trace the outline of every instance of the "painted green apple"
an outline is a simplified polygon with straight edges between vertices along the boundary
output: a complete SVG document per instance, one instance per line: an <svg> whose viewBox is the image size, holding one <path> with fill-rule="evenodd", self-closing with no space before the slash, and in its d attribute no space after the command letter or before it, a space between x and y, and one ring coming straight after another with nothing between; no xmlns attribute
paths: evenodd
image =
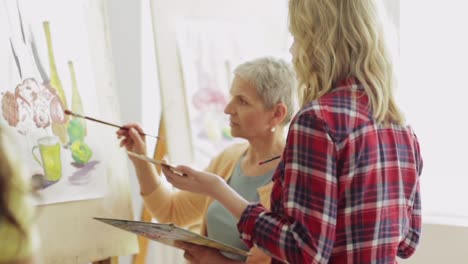
<svg viewBox="0 0 468 264"><path fill-rule="evenodd" d="M92 156L93 153L90 147L85 143L83 141L77 140L72 143L71 147L72 157L75 162L79 164L85 164L89 161Z"/></svg>
<svg viewBox="0 0 468 264"><path fill-rule="evenodd" d="M85 129L81 121L77 118L75 118L70 121L67 128L67 132L71 143L73 143L76 141L83 141L85 136Z"/></svg>

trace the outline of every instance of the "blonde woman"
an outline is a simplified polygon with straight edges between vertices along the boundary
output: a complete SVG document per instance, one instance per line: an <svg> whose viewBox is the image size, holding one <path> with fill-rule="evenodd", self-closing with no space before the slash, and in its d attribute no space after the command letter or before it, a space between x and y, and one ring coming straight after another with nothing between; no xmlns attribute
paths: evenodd
<svg viewBox="0 0 468 264"><path fill-rule="evenodd" d="M224 111L230 118L232 137L246 139L245 143L236 144L226 149L211 161L206 171L219 175L221 180L241 194L244 199L259 202L269 209L272 184L272 178L285 144L284 128L293 116L294 102L293 90L296 85L295 74L290 64L280 59L264 57L245 62L235 68L235 76L230 90L231 98ZM130 157L135 168L146 207L159 222L173 222L181 227L202 221L201 226L201 234L235 247L250 251L241 239L236 226L237 220L218 202L209 197L188 192L175 192L164 187L152 164ZM190 252L185 251L185 258L194 263L270 263L270 258L257 248L250 249L251 256L245 257L224 253L205 247L193 247ZM127 149L145 155L146 147L144 140L137 131L143 132L138 125L129 124L130 131L118 130L118 137L123 139L121 145Z"/></svg>
<svg viewBox="0 0 468 264"><path fill-rule="evenodd" d="M406 123L394 99L394 70L383 30L382 15L376 5L377 0L289 0L290 30L294 38L294 43L290 49L300 85L301 108L291 123L282 159L274 175L270 210L257 203L249 203L216 176L184 166L178 166L188 177L179 177L165 168L164 173L170 182L178 188L208 195L219 201L239 220L238 228L244 241L250 246L256 245L274 257L271 263L279 263L283 260L289 263L397 263L397 257L406 258L413 254L418 243L421 229L421 217L419 179L422 169L422 162L417 137ZM187 251L194 246L188 244Z"/></svg>
<svg viewBox="0 0 468 264"><path fill-rule="evenodd" d="M0 226L0 264L27 264L40 263L37 254L39 248L38 231L34 222L33 215L33 206L30 200L31 191L24 178L24 172L19 155L18 149L14 149L14 139L13 135L7 133L5 127L0 125Z"/></svg>

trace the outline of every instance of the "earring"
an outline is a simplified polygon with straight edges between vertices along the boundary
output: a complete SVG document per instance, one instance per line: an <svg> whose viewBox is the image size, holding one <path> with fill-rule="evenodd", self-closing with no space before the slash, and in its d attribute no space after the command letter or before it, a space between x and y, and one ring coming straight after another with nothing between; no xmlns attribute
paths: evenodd
<svg viewBox="0 0 468 264"><path fill-rule="evenodd" d="M270 130L270 132L274 133L276 131L276 127L272 127Z"/></svg>

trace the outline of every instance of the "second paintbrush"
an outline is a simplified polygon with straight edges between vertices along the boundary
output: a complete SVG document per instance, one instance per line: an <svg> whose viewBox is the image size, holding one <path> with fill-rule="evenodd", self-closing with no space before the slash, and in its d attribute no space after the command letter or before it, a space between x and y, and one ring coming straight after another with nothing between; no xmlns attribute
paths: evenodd
<svg viewBox="0 0 468 264"><path fill-rule="evenodd" d="M78 114L73 112L69 110L64 110L64 112L65 114L80 118L83 118L92 121L107 125L122 129L126 130L130 129L129 128L121 126L107 122L90 117ZM139 133L142 135L152 137L156 139L161 139L160 137L148 134L143 133Z"/></svg>

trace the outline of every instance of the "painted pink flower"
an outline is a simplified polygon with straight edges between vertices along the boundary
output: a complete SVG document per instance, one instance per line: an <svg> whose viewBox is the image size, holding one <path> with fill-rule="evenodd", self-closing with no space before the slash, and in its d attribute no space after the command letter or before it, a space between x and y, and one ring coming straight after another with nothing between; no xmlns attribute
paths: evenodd
<svg viewBox="0 0 468 264"><path fill-rule="evenodd" d="M227 101L222 91L214 89L200 89L194 94L193 99L193 104L196 109L200 111L217 110L222 111L225 106L227 103Z"/></svg>
<svg viewBox="0 0 468 264"><path fill-rule="evenodd" d="M47 104L35 104L34 107L34 115L33 120L37 128L45 128L49 126L50 124L50 120L49 105Z"/></svg>
<svg viewBox="0 0 468 264"><path fill-rule="evenodd" d="M10 92L4 93L2 97L2 110L3 116L10 126L16 127L19 133L26 134L33 129L42 128L46 128L50 126L51 122L62 123L66 122L66 118L63 112L64 110L56 91L52 87L39 83L33 78L26 79L20 84L16 86L14 93Z"/></svg>
<svg viewBox="0 0 468 264"><path fill-rule="evenodd" d="M16 126L17 129L19 133L24 135L29 133L31 130L35 128L35 125L33 121L33 110L31 105L27 102L21 98L16 97L16 100L19 106L18 110L19 122Z"/></svg>
<svg viewBox="0 0 468 264"><path fill-rule="evenodd" d="M16 103L16 98L14 94L10 92L5 92L7 93L3 94L1 103L2 105L2 113L4 118L8 123L11 126L15 126L18 124L19 120L19 112L18 114L19 108L17 101Z"/></svg>
<svg viewBox="0 0 468 264"><path fill-rule="evenodd" d="M39 94L41 88L40 86L35 79L31 78L29 78L24 80L22 84L20 84L16 87L15 92L16 97L23 99L26 102L31 105L32 105L34 101L38 99L38 92Z"/></svg>

